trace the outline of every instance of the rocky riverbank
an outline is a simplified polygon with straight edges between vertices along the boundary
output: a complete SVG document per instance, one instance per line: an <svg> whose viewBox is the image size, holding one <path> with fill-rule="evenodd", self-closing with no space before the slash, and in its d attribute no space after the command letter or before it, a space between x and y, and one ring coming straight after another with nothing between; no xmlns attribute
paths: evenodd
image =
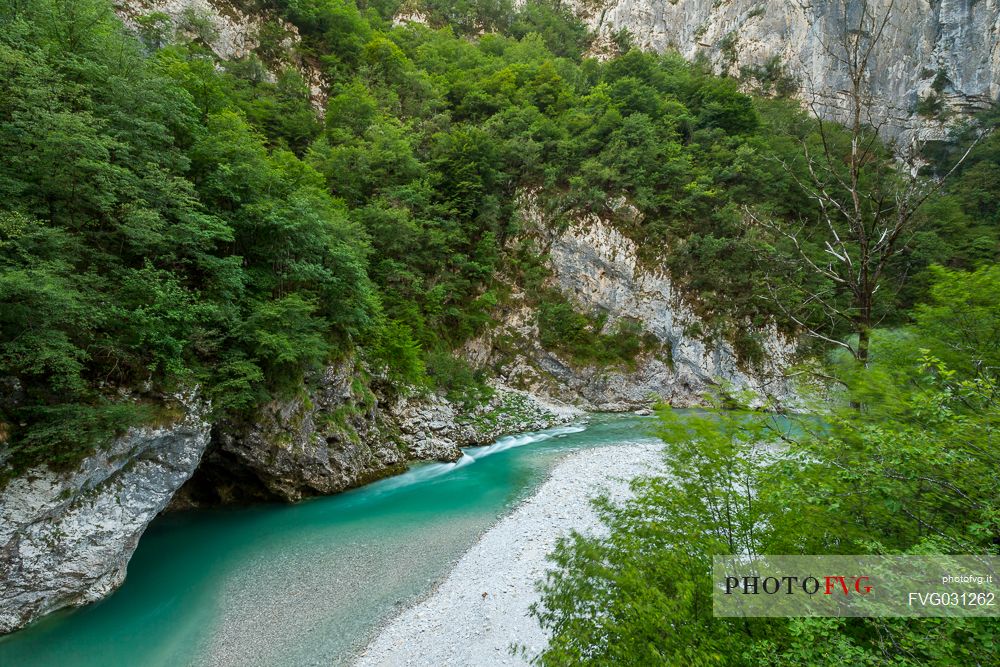
<svg viewBox="0 0 1000 667"><path fill-rule="evenodd" d="M49 612L68 606L79 606L102 599L119 586L125 578L127 564L149 522L168 504L176 491L193 474L209 441L209 423L203 418L203 406L191 396L180 400L186 412L180 420L168 425L131 429L107 448L87 457L72 471L54 471L42 465L14 479L0 493L0 634L12 631Z"/></svg>
<svg viewBox="0 0 1000 667"><path fill-rule="evenodd" d="M589 500L603 491L619 502L630 495L628 480L659 468L661 446L653 444L627 444L580 451L559 464L536 494L491 529L461 559L453 570L429 597L393 619L359 657L357 666L435 665L527 665L525 658L511 651L512 645L523 646L530 657L543 649L548 639L535 620L527 614L529 606L539 599L534 583L543 577L548 565L545 557L552 551L558 538L574 530L586 533L600 530L600 524Z"/></svg>
<svg viewBox="0 0 1000 667"><path fill-rule="evenodd" d="M400 473L413 461L456 461L462 456L461 447L488 444L505 435L548 428L568 422L581 410L494 382L488 397L467 406L432 392L388 392L366 379L367 371L354 359L349 359L307 379L302 391L294 396L264 405L250 418L238 423L227 420L215 425L212 445L196 475L180 492L171 507L181 509L200 506L257 501L297 501L306 497L332 494Z"/></svg>
<svg viewBox="0 0 1000 667"><path fill-rule="evenodd" d="M0 634L16 630L44 614L69 606L79 606L105 598L123 582L128 564L147 525L165 508L181 509L228 502L297 501L304 497L335 493L404 471L411 462L422 460L458 461L462 447L489 443L504 435L543 429L572 420L580 412L498 384L487 399L468 409L435 393L381 398L359 379L364 374L353 361L328 368L298 396L266 405L258 416L243 426L209 421L206 406L189 396L180 401L184 416L170 425L133 429L67 471L53 471L44 466L25 472L0 491Z"/></svg>

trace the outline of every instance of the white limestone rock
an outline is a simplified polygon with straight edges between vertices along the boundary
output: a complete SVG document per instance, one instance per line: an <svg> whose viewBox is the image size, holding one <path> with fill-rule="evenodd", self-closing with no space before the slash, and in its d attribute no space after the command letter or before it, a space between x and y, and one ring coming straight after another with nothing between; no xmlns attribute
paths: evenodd
<svg viewBox="0 0 1000 667"><path fill-rule="evenodd" d="M741 362L730 344L721 340L708 343L687 333L698 328L699 321L666 274L641 264L635 243L616 229L609 220L593 214L576 217L564 231L553 233L533 194L522 196L521 213L528 229L546 239L549 265L555 286L582 311L606 314L605 331L611 330L620 319L637 322L660 342L664 353L641 354L632 367L577 365L539 344L536 313L525 301L497 314L502 324L466 346L464 353L473 364L498 368L504 383L590 409L624 411L644 408L661 401L680 407L700 404L707 389L726 383L729 391L746 391L755 396L754 404L775 403L788 408L795 404L795 391L784 376L794 357L795 343L783 337L772 327L755 332L763 347L763 361L753 365ZM516 351L512 358L508 350L513 347Z"/></svg>
<svg viewBox="0 0 1000 667"><path fill-rule="evenodd" d="M544 403L524 392L497 385L490 399L467 408L435 393L409 393L388 399L370 390L358 359L351 358L326 368L320 376L309 379L303 391L293 397L265 404L246 424L222 423L217 430L217 442L198 476L215 475L208 485L222 490L229 482L218 471L244 470L250 473L242 479L251 482L215 498L224 502L247 499L257 483L263 485L266 498L296 501L308 496L331 494L404 471L410 462L420 460L456 461L462 456L461 447L491 443L502 435L547 428L570 420L576 412ZM189 499L188 505L198 505L197 500ZM191 484L198 486L203 480L197 479Z"/></svg>
<svg viewBox="0 0 1000 667"><path fill-rule="evenodd" d="M116 589L125 578L127 564L149 522L167 505L176 490L193 474L209 441L209 426L194 398L188 397L185 417L167 426L134 428L115 440L108 448L94 453L69 472L55 472L41 465L10 481L0 495L0 633L8 633L51 611L68 606L79 606L102 599Z"/></svg>
<svg viewBox="0 0 1000 667"><path fill-rule="evenodd" d="M844 22L839 1L766 2L755 0L568 0L568 5L599 35L598 44L606 46L612 34L625 28L639 47L656 51L675 50L688 59L706 55L718 71L737 75L743 67L761 67L773 57L805 88L839 90L845 86L845 74L826 46L842 32ZM891 21L874 56L870 89L893 109L890 134L916 134L926 139L943 138L947 128L939 121L914 114L917 101L928 94L928 87L939 70L944 72L949 82L944 92L944 103L958 117L1000 99L1000 0L894 0ZM868 3L881 15L890 0L873 0ZM846 0L852 16L862 4L860 0Z"/></svg>
<svg viewBox="0 0 1000 667"><path fill-rule="evenodd" d="M202 37L192 32L191 22L206 24L209 28L209 38L207 45L220 60L237 60L251 55L260 45L260 31L269 21L279 24L287 36L281 44L284 54L283 63L266 63L276 70L265 75L273 81L278 67L291 66L302 75L310 89L310 98L316 111L322 115L325 108L326 96L325 81L318 65L301 57L294 48L301 39L297 27L268 11L248 11L239 0L115 0L115 12L127 27L136 32L140 31L139 18L158 13L166 15L170 20L169 42L176 38L191 39Z"/></svg>

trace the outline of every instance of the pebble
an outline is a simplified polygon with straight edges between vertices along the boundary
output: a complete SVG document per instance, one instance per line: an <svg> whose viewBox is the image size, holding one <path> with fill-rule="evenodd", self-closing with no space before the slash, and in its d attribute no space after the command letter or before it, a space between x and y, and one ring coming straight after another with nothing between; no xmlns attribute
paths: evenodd
<svg viewBox="0 0 1000 667"><path fill-rule="evenodd" d="M410 665L443 667L491 665L502 656L503 664L529 665L522 656L510 654L511 644L527 646L529 658L546 646L547 636L527 610L540 597L535 586L549 567L546 556L552 551L558 538L572 531L594 534L602 528L589 500L604 491L618 503L630 496L629 481L637 476L661 469L660 444L624 444L579 451L557 465L539 491L491 529L464 555L441 585L427 598L402 613L387 624L356 661L357 667Z"/></svg>

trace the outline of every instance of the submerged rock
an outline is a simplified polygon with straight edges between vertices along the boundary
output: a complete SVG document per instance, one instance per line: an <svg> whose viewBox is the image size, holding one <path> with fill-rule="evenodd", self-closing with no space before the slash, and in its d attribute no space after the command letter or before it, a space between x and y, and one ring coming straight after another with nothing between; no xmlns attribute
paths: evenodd
<svg viewBox="0 0 1000 667"><path fill-rule="evenodd" d="M209 427L195 401L187 400L185 417L167 426L132 428L108 447L89 456L71 471L57 472L41 465L12 480L0 494L0 633L12 632L42 615L64 607L82 605L102 599L118 587L125 578L126 566L148 524L169 502L174 493L193 474L209 441Z"/></svg>

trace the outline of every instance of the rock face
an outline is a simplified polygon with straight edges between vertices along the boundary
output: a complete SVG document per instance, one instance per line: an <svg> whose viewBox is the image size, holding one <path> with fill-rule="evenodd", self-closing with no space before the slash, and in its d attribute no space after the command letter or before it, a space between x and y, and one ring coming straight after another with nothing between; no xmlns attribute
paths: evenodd
<svg viewBox="0 0 1000 667"><path fill-rule="evenodd" d="M548 239L548 261L554 284L581 310L606 315L605 331L610 331L620 319L637 322L662 345L659 352L643 353L631 367L578 366L540 345L535 311L523 302L500 314L502 325L466 347L466 354L475 364L497 368L506 383L590 409L621 411L645 407L662 400L679 407L699 404L706 389L724 382L734 391L750 391L759 405L768 399L787 407L794 403L794 393L782 371L790 365L795 346L772 329L755 332L764 349L764 361L752 367L739 361L731 345L722 340L709 344L689 334L700 321L678 294L668 275L641 265L635 244L615 229L610 221L593 214L577 218L568 228ZM531 196L525 198L521 213L529 227L540 231L550 227ZM508 351L512 346L517 351L512 357Z"/></svg>
<svg viewBox="0 0 1000 667"><path fill-rule="evenodd" d="M461 456L460 447L486 445L506 435L548 428L567 422L582 414L581 410L557 401L549 402L525 391L513 389L501 383L494 382L491 396L483 403L469 409L438 395L400 399L390 409L390 413L399 425L401 436L413 457L419 459L457 460Z"/></svg>
<svg viewBox="0 0 1000 667"><path fill-rule="evenodd" d="M762 67L773 58L805 88L837 90L845 86L844 72L826 46L842 34L847 23L855 25L863 0L814 0L807 2L765 2L754 0L568 0L575 12L606 40L617 31L625 28L639 47L661 51L674 48L689 60L704 54L718 70L738 75L741 68ZM892 19L876 52L870 84L873 92L899 110L892 127L897 133L911 128L928 137L941 137L944 129L940 122L913 114L917 102L933 94L936 78L946 108L961 113L980 108L1000 98L1000 0L896 0L893 5ZM891 0L866 0L878 15L883 13ZM844 21L844 6L850 19Z"/></svg>
<svg viewBox="0 0 1000 667"><path fill-rule="evenodd" d="M379 400L367 387L353 361L328 368L295 398L267 405L250 425L240 428L232 424L210 425L193 399L185 401L186 416L170 426L134 428L66 473L38 467L11 481L0 493L0 634L10 632L53 610L98 601L116 589L125 578L127 564L149 522L172 501L175 508L196 505L211 495L210 501L268 499L297 500L306 496L333 493L402 471L413 460L458 460L461 446L489 443L504 434L549 427L569 420L579 412L564 406L549 406L518 390L497 387L489 401L469 411L439 396L400 398L391 403ZM211 438L213 447L202 462Z"/></svg>
<svg viewBox="0 0 1000 667"><path fill-rule="evenodd" d="M68 606L78 606L104 598L123 582L128 562L147 525L168 503L175 492L193 473L209 441L209 426L194 403L189 401L187 416L170 426L135 428L113 442L109 448L89 456L72 471L58 473L40 466L11 481L0 493L0 632L11 632L43 614Z"/></svg>
<svg viewBox="0 0 1000 667"><path fill-rule="evenodd" d="M327 368L319 377L311 378L301 394L292 399L270 403L246 424L219 424L215 431L214 445L195 478L182 492L174 507L258 499L299 500L303 497L335 493L402 471L413 460L454 461L461 457L460 447L488 443L505 434L545 428L570 420L574 410L546 405L523 392L497 386L488 402L467 411L437 394L400 397L390 401L377 396L363 379L364 374L353 359Z"/></svg>
<svg viewBox="0 0 1000 667"><path fill-rule="evenodd" d="M188 38L204 40L221 59L237 59L250 55L258 45L257 35L265 21L264 16L254 16L243 12L236 3L223 0L117 0L115 4L118 13L129 28L140 29L139 18L156 13L162 14L169 18L170 26L164 26L168 41L175 33Z"/></svg>
<svg viewBox="0 0 1000 667"><path fill-rule="evenodd" d="M154 15L165 17L167 22L158 24L165 44L179 40L198 41L209 47L221 60L238 60L260 52L262 29L278 30L285 36L277 46L281 56L274 62L274 53L263 54L266 65L272 70L264 74L273 81L276 72L285 67L292 67L301 74L310 88L310 96L316 110L321 113L325 108L325 89L322 73L316 64L301 57L294 48L300 39L297 27L267 10L260 9L239 0L115 0L115 12L127 27L138 34L143 35L142 21Z"/></svg>
<svg viewBox="0 0 1000 667"><path fill-rule="evenodd" d="M312 378L296 397L264 405L246 424L220 423L215 427L213 448L198 476L219 468L208 486L219 496L211 500L224 502L246 500L255 493L254 483L261 487L256 494L263 499L299 500L304 496L334 493L402 470L407 459L405 447L382 412L374 395L356 379L353 362L329 367L321 376ZM235 471L244 471L245 480L233 475ZM191 485L198 485L205 480L195 479Z"/></svg>
<svg viewBox="0 0 1000 667"><path fill-rule="evenodd" d="M597 51L607 50L617 32L627 30L638 47L659 51L674 49L689 59L706 56L718 71L736 75L778 63L803 91L836 91L845 87L845 74L831 49L848 24L857 25L857 13L865 2L880 16L892 1L892 20L885 31L871 68L870 90L881 100L877 107L890 111L888 133L919 136L931 140L945 137L947 130L946 114L955 119L1000 100L1000 0L817 0L779 3L750 0L569 0L565 3L598 34ZM288 37L281 47L291 56L290 63L308 80L315 105L322 110L325 92L319 68L291 55L299 36L296 27L239 0L116 0L117 13L132 29L139 29L137 19L157 11L169 16L173 30L186 38L199 37L191 33L209 27L209 46L221 59L243 58L258 49L260 29L268 22L281 27ZM941 112L924 117L916 113L917 103L930 97L941 100ZM415 8L396 17L395 23L427 22L423 14Z"/></svg>

